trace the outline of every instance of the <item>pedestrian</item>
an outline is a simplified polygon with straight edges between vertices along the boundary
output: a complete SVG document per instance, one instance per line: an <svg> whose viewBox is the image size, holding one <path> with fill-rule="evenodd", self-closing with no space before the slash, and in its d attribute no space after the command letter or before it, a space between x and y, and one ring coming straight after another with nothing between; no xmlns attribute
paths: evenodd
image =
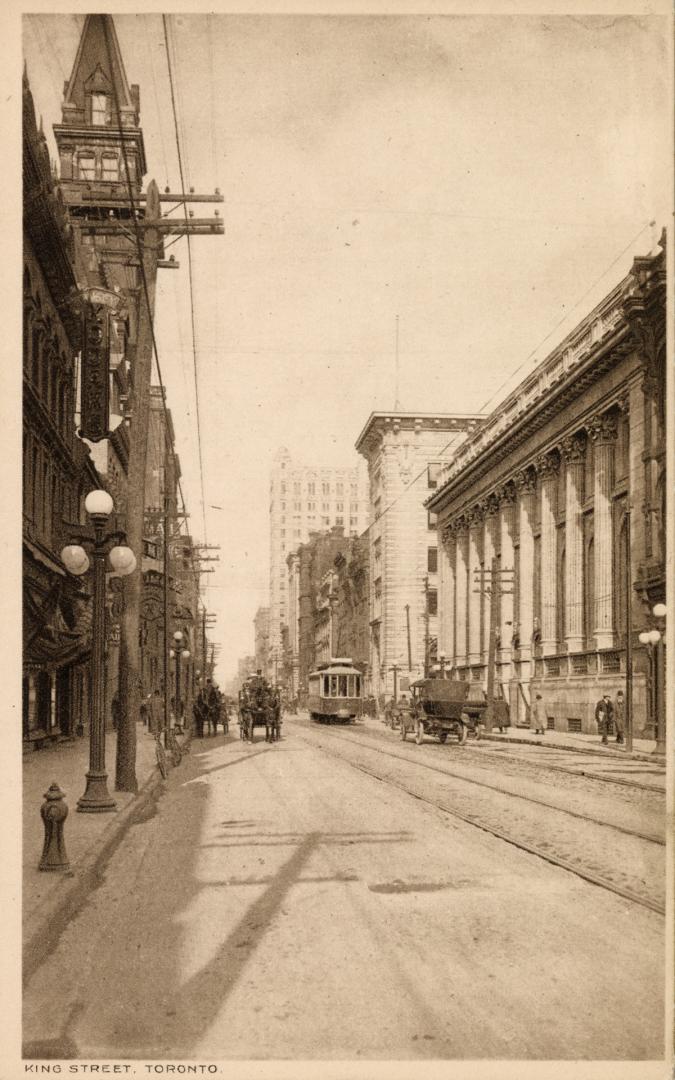
<svg viewBox="0 0 675 1080"><path fill-rule="evenodd" d="M595 718L598 725L598 730L601 737L601 745L608 745L608 736L613 717L613 706L609 696L606 692L597 703L595 709Z"/></svg>
<svg viewBox="0 0 675 1080"><path fill-rule="evenodd" d="M155 735L160 731L163 726L163 704L161 695L159 689L156 689L149 701L149 725L151 734Z"/></svg>
<svg viewBox="0 0 675 1080"><path fill-rule="evenodd" d="M536 694L534 702L532 702L530 712L530 727L535 735L539 734L544 735L546 722L544 705L541 694Z"/></svg>
<svg viewBox="0 0 675 1080"><path fill-rule="evenodd" d="M205 700L203 689L200 689L198 696L193 705L193 713L196 732L198 738L203 738L204 732L204 723L207 710Z"/></svg>
<svg viewBox="0 0 675 1080"><path fill-rule="evenodd" d="M616 744L624 744L625 720L625 703L623 691L619 690L614 705L613 717L616 734Z"/></svg>

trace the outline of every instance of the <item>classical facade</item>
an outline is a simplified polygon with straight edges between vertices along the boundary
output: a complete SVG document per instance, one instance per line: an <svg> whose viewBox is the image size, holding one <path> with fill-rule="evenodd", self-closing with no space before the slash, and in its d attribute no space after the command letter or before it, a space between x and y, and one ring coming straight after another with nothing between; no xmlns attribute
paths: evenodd
<svg viewBox="0 0 675 1080"><path fill-rule="evenodd" d="M350 468L314 467L294 462L286 449L282 448L276 456L270 478L270 588L269 597L270 619L270 668L281 665L283 653L282 642L283 626L288 625L290 631L287 580L287 556L308 540L311 532L324 532L336 525L342 527L346 535L358 535L365 529L367 514L366 476L358 464Z"/></svg>
<svg viewBox="0 0 675 1080"><path fill-rule="evenodd" d="M367 460L370 486L369 505L369 531L370 597L369 691L383 704L386 697L393 695L393 664L413 675L420 676L435 653L437 630L437 547L435 518L424 508L424 499L436 486L441 465L450 455L452 447L480 422L480 417L444 414L435 415L404 412L376 412L371 415L356 442L356 449Z"/></svg>
<svg viewBox="0 0 675 1080"><path fill-rule="evenodd" d="M440 485L425 504L437 516L440 558L440 644L457 676L486 683L491 613L495 619L496 684L510 706L511 724L526 724L532 695L541 692L550 728L567 731L595 732L594 706L600 694L625 688L626 635L630 631L634 664L633 696L636 733L646 726L648 661L637 635L647 627L650 607L665 597L665 257L661 250L635 260L629 274L492 414L460 448L442 472Z"/></svg>

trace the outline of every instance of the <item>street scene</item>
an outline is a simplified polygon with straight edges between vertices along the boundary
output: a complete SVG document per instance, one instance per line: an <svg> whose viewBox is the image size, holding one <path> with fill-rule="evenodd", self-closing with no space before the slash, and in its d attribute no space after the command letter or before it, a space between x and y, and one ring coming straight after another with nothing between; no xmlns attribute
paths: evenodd
<svg viewBox="0 0 675 1080"><path fill-rule="evenodd" d="M21 1064L20 1073L151 1062L155 1071L227 1073L305 1063L314 1075L369 1076L386 1063L469 1063L622 1063L643 1076L663 1076L672 1055L672 976L667 960L671 635L668 589L668 466L667 291L672 262L672 165L664 151L671 108L666 61L672 14L610 18L589 14L529 15L34 14L22 16L22 180L23 184Z"/></svg>

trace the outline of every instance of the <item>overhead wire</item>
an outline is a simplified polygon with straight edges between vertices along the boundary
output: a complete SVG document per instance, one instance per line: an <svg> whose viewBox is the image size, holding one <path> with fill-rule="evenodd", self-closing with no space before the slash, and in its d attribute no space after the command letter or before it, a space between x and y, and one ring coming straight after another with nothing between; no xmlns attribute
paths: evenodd
<svg viewBox="0 0 675 1080"><path fill-rule="evenodd" d="M201 431L201 414L199 400L199 390L194 293L194 279L191 242L189 232L186 237L187 243L192 343L197 436L204 536L204 541L207 542L206 512L203 454ZM173 71L173 66L171 60L167 16L162 16L170 89L181 189L184 195L187 190L181 146ZM183 208L186 224L189 220L187 205L184 201Z"/></svg>

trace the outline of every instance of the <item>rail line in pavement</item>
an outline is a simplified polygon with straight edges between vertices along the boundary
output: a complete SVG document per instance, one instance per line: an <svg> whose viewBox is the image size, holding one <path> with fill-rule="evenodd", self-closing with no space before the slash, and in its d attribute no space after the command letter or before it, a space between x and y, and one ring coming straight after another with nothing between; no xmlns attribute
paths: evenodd
<svg viewBox="0 0 675 1080"><path fill-rule="evenodd" d="M444 775L451 776L464 782L492 790L500 794L519 799L578 818L651 843L665 846L665 839L650 833L646 833L599 818L551 803L545 800L481 780L465 776L454 771L450 768L434 764L415 755L413 756L378 746L378 752L386 756L405 761ZM364 732L344 727L341 734L321 729L321 733L340 739L346 737L357 744L361 744L359 737ZM375 743L377 737L370 736ZM650 787L647 791L654 791Z"/></svg>
<svg viewBox="0 0 675 1080"><path fill-rule="evenodd" d="M581 818L592 829L612 830L629 836L635 845L646 842L663 846L663 841L651 835L616 827L611 823L590 818L551 804L471 779L411 757L369 745L361 739L341 736L323 729L318 733L310 728L312 735L297 732L304 741L379 781L387 783L420 801L594 884L659 914L665 914L665 901L652 895L643 877L645 858L635 853L640 870L633 875L622 868L627 862L624 851L611 852L611 844L596 837L595 848L587 859L579 855L579 846L583 847L576 824L564 819ZM507 799L520 798L523 802L546 808L548 821L539 817L534 828L507 804L500 807L488 805L472 794L453 788L449 800L445 791L440 797L419 788L409 777L404 781L387 773L387 768L376 768L337 751L337 745L358 747L368 753L395 759L409 765L449 777L460 784L475 786ZM665 887L665 874L655 870L656 876L661 877ZM325 739L334 743L333 748L324 744Z"/></svg>

